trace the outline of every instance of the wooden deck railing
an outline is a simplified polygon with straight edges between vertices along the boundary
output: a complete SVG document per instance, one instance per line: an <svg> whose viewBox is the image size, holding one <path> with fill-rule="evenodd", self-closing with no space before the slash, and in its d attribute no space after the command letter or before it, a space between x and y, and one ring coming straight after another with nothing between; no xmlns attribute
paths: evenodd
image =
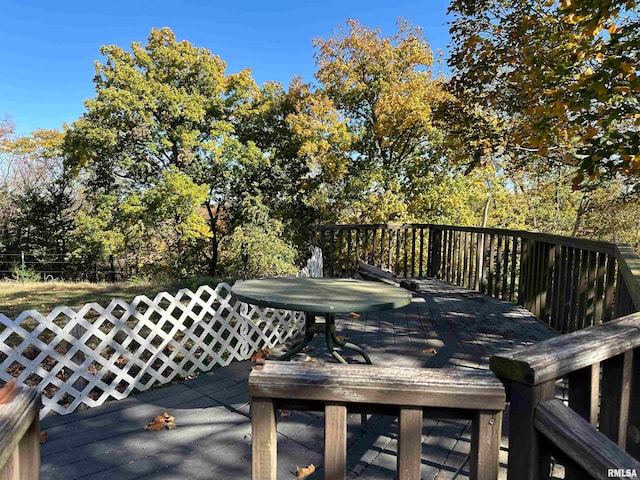
<svg viewBox="0 0 640 480"><path fill-rule="evenodd" d="M607 478L620 472L640 474L640 437L640 312L601 325L551 339L508 353L495 356L490 359L490 368L505 384L510 402L509 431L509 463L508 470L510 479L535 480L546 477L549 471L549 454L564 464L568 472L566 478ZM557 379L568 378L568 407L561 400L554 400Z"/></svg>
<svg viewBox="0 0 640 480"><path fill-rule="evenodd" d="M326 276L353 276L359 261L390 270L397 275L408 277L432 277L476 290L484 294L522 305L559 332L568 333L640 310L640 257L628 246L605 242L512 230L420 224L397 225L378 224L374 225L321 225L316 228L317 234L316 242L324 251L324 268Z"/></svg>
<svg viewBox="0 0 640 480"><path fill-rule="evenodd" d="M38 413L40 406L40 394L36 388L21 388L12 383L0 390L0 480L35 480L40 478L40 442Z"/></svg>
<svg viewBox="0 0 640 480"><path fill-rule="evenodd" d="M249 393L252 399L252 451L252 480L275 480L277 476L276 412L278 408L309 410L325 410L325 424L324 479L329 480L344 480L346 476L346 432L347 412L390 414L399 417L397 476L400 480L420 480L423 412L431 418L442 416L472 419L472 425L470 478L474 480L496 480L498 475L498 455L500 446L502 414L505 404L504 388L498 379L488 371L472 371L329 364L319 366L306 363L268 362L252 371L249 378Z"/></svg>

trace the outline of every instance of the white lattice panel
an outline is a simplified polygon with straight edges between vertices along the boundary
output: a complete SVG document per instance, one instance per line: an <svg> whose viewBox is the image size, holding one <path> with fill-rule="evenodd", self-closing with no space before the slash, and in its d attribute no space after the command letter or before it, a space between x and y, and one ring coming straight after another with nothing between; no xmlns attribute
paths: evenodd
<svg viewBox="0 0 640 480"><path fill-rule="evenodd" d="M249 359L259 348L272 347L297 334L304 324L302 313L263 309L232 300L229 284L221 283L214 289L207 286L200 287L195 293L187 289L181 290L174 296L166 292L160 293L152 300L144 296L136 297L130 304L116 298L106 308L94 303L86 304L77 312L67 307L58 307L45 316L34 310L22 312L14 321L0 313L0 380L5 382L17 377L19 383L39 386L43 393L42 418L52 411L62 414L72 413L82 404L92 407L100 405L110 399L124 399L134 390L142 391L174 379L228 364L235 360Z"/></svg>

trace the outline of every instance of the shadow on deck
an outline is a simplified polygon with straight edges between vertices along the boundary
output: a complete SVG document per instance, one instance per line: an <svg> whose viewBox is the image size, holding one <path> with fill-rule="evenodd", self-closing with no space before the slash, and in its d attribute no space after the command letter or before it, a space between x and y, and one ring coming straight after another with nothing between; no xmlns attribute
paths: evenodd
<svg viewBox="0 0 640 480"><path fill-rule="evenodd" d="M251 478L251 431L247 380L251 366L250 361L238 362L190 380L72 415L50 417L41 422L41 431L47 431L49 440L42 446L42 478L67 480L80 478L120 480L136 478L171 479L222 479ZM523 308L434 280L421 280L413 302L403 309L344 317L338 320L338 334L364 347L375 364L414 367L487 369L490 355L553 337L555 333ZM396 468L397 426L395 417L370 416L366 432L361 429L359 414L349 418L347 477L368 480L394 478ZM317 468L309 480L323 478L323 420L321 414L282 411L278 426L278 479L295 478L296 468L314 464ZM426 420L423 426L422 479L468 478L468 465L464 464L470 448L470 422L463 420ZM175 416L177 429L146 432L142 427L154 416L166 411ZM319 336L313 341L311 351L297 355L294 361L332 362ZM345 351L349 362L361 362L362 358L355 352ZM506 465L506 435L504 431L501 464ZM500 476L507 476L503 467Z"/></svg>

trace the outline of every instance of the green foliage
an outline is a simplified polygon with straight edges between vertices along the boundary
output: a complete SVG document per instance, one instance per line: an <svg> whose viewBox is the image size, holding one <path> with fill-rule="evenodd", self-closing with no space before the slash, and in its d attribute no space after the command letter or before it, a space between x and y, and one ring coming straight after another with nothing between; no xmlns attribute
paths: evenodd
<svg viewBox="0 0 640 480"><path fill-rule="evenodd" d="M243 202L243 208L247 222L235 228L232 234L224 240L222 252L222 262L228 277L235 278L252 278L291 275L296 273L300 270L295 264L297 253L295 249L282 238L283 226L279 221L270 218L268 209L262 202L262 197L246 197ZM246 266L243 260L243 255L247 259Z"/></svg>
<svg viewBox="0 0 640 480"><path fill-rule="evenodd" d="M463 141L472 147L476 165L488 154L506 157L513 163L525 164L536 160L536 156L578 168L573 181L574 187L590 188L590 182L617 174L638 176L640 172L640 138L637 133L640 122L640 82L637 57L640 52L640 30L635 2L595 0L591 1L491 0L476 1L454 0L449 8L455 19L451 26L452 45L450 65L455 68L451 86L458 99L458 131L464 131Z"/></svg>
<svg viewBox="0 0 640 480"><path fill-rule="evenodd" d="M371 30L354 20L349 20L331 38L314 40L318 69L315 75L321 85L316 89L294 82L290 88L297 101L297 111L287 117L292 129L301 143L299 154L306 158L310 171L310 201L324 209L320 212L323 221L334 222L349 218L358 221L400 221L406 217L407 194L413 186L408 182L407 170L416 162L427 163L438 161L430 156L430 146L437 134L433 121L432 111L450 96L444 91L442 78L434 78L432 70L433 56L420 29L402 21L398 21L398 32L390 37L383 37L379 30Z"/></svg>
<svg viewBox="0 0 640 480"><path fill-rule="evenodd" d="M19 265L14 265L11 269L11 277L15 280L23 283L28 282L42 282L42 277L41 273L23 266Z"/></svg>
<svg viewBox="0 0 640 480"><path fill-rule="evenodd" d="M232 278L254 278L293 275L299 271L299 267L295 266L296 251L291 245L285 242L276 230L266 230L262 227L253 225L238 226L231 236L227 237L224 242L222 252L222 260L225 272ZM243 252L248 254L248 261L245 267L242 257Z"/></svg>

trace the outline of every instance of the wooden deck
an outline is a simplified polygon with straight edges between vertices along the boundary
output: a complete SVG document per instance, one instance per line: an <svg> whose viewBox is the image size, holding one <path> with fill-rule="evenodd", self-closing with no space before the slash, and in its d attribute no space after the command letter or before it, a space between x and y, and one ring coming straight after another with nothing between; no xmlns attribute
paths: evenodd
<svg viewBox="0 0 640 480"><path fill-rule="evenodd" d="M42 445L42 478L66 480L81 478L119 480L138 478L169 479L231 479L250 478L251 454L251 435L247 381L251 366L250 362L239 362L180 383L72 415L46 418L40 428L48 433L48 441ZM488 368L488 358L495 353L546 339L556 334L522 308L458 287L432 280L421 280L413 302L405 308L389 312L346 317L339 320L337 333L366 348L375 364L435 368ZM396 465L396 418L370 416L366 431L361 430L359 415L350 417L348 445L348 477L368 480L393 478ZM278 479L295 478L296 467L316 466L316 472L309 479L322 479L323 419L318 413L284 412L278 422ZM470 445L470 423L462 420L424 420L422 479L468 478L468 465L464 464ZM294 361L332 362L322 343L325 338L317 336L309 352L298 355ZM166 411L174 416L177 427L171 430L147 431L142 428L152 417ZM361 362L362 358L355 352L346 351L349 361ZM501 463L506 464L506 436L504 436Z"/></svg>

